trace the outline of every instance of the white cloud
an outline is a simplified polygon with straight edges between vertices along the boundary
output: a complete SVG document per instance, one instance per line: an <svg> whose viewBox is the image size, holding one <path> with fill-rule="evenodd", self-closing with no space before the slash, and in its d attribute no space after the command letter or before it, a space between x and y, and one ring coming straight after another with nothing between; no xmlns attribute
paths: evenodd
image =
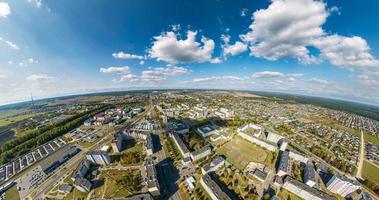
<svg viewBox="0 0 379 200"><path fill-rule="evenodd" d="M123 66L125 67L109 67L105 68L107 67L100 68L100 72L108 74L130 74L131 72L130 73L130 68L127 66Z"/></svg>
<svg viewBox="0 0 379 200"><path fill-rule="evenodd" d="M139 63L140 65L144 65L145 63L144 59L143 61L142 59Z"/></svg>
<svg viewBox="0 0 379 200"><path fill-rule="evenodd" d="M8 3L4 2L0 2L0 17L4 17L5 18L11 14L11 9Z"/></svg>
<svg viewBox="0 0 379 200"><path fill-rule="evenodd" d="M146 70L142 71L141 79L145 81L159 81L166 80L166 77L173 76L188 74L190 73L190 70L186 69L188 68L173 66L171 67L158 67L150 70Z"/></svg>
<svg viewBox="0 0 379 200"><path fill-rule="evenodd" d="M26 76L26 80L36 82L51 82L56 80L56 78L48 75L46 74L33 74L31 75L27 77Z"/></svg>
<svg viewBox="0 0 379 200"><path fill-rule="evenodd" d="M221 37L224 44L222 45L223 51L223 56L227 56L230 55L234 56L244 52L247 50L247 46L246 44L239 41L236 41L235 44L229 44L230 40L230 36L228 35L222 35Z"/></svg>
<svg viewBox="0 0 379 200"><path fill-rule="evenodd" d="M117 52L119 53L114 53L111 55L115 58L122 59L137 59L141 60L144 59L144 56L137 55L121 52Z"/></svg>
<svg viewBox="0 0 379 200"><path fill-rule="evenodd" d="M32 5L33 7L40 8L43 6L43 0L28 0L28 3Z"/></svg>
<svg viewBox="0 0 379 200"><path fill-rule="evenodd" d="M328 81L323 79L315 78L313 78L308 81L319 84L326 85L330 84L332 83Z"/></svg>
<svg viewBox="0 0 379 200"><path fill-rule="evenodd" d="M321 56L329 60L333 65L347 67L379 67L379 60L375 59L369 52L370 48L365 40L357 36L347 37L336 35L329 36L323 37L313 42L316 47L320 50Z"/></svg>
<svg viewBox="0 0 379 200"><path fill-rule="evenodd" d="M277 60L283 58L295 58L302 64L319 63L324 59L329 60L333 65L352 68L353 67L379 67L379 62L369 51L370 49L366 41L362 38L357 36L349 37L329 34L322 29L322 25L326 22L327 17L332 13L339 14L339 10L336 6L327 10L325 1L311 0L273 0L268 8L259 10L254 12L249 32L240 36L242 40L248 43L252 55L270 60ZM314 47L321 51L321 56L317 57L311 54L308 47Z"/></svg>
<svg viewBox="0 0 379 200"><path fill-rule="evenodd" d="M155 36L153 44L149 51L150 57L155 58L159 61L164 61L170 63L178 63L199 62L199 63L212 61L212 55L214 51L215 44L214 41L203 36L201 38L201 43L196 41L197 32L191 31L187 31L187 39L179 39L180 35L172 31L169 32L165 32L158 36Z"/></svg>
<svg viewBox="0 0 379 200"><path fill-rule="evenodd" d="M251 31L246 34L241 36L242 39L250 44L250 48L252 55L259 57L263 57L269 60L275 60L286 57L292 57L296 58L303 63L311 63L316 61L315 57L309 54L309 50L305 47L313 40L325 34L320 26L325 23L328 13L325 9L325 5L322 1L304 0L273 0L270 6L266 9L261 9L253 13L253 22L250 26Z"/></svg>
<svg viewBox="0 0 379 200"><path fill-rule="evenodd" d="M243 78L235 76L212 76L210 77L196 78L192 80L188 81L184 81L183 83L202 83L218 81L242 81L246 79L244 78Z"/></svg>
<svg viewBox="0 0 379 200"><path fill-rule="evenodd" d="M31 64L34 64L39 63L37 62L39 61L32 58L28 58L30 59L25 59L19 62L19 66L23 67L27 67Z"/></svg>
<svg viewBox="0 0 379 200"><path fill-rule="evenodd" d="M293 77L301 77L305 75L301 73L288 73L290 74L286 74L286 76Z"/></svg>
<svg viewBox="0 0 379 200"><path fill-rule="evenodd" d="M243 8L241 11L240 16L243 17L247 16L249 10L247 8Z"/></svg>
<svg viewBox="0 0 379 200"><path fill-rule="evenodd" d="M270 71L263 71L261 72L257 72L252 74L252 77L255 78L270 78L283 77L284 75L284 74L280 72Z"/></svg>
<svg viewBox="0 0 379 200"><path fill-rule="evenodd" d="M17 50L21 49L17 46L17 45L10 41L6 40L5 40L1 37L0 36L0 41L3 42L11 48Z"/></svg>
<svg viewBox="0 0 379 200"><path fill-rule="evenodd" d="M119 80L115 82L120 82L127 81L134 82L140 80L138 76L132 74L129 74L121 76L120 80Z"/></svg>

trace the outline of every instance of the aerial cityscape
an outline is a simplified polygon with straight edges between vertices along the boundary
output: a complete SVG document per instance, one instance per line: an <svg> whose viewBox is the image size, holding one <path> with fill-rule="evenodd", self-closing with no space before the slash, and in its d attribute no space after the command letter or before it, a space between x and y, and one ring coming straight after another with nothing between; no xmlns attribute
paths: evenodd
<svg viewBox="0 0 379 200"><path fill-rule="evenodd" d="M126 1L122 0L0 0L0 200L251 200L379 200L379 50L379 1L295 0L159 0Z"/></svg>

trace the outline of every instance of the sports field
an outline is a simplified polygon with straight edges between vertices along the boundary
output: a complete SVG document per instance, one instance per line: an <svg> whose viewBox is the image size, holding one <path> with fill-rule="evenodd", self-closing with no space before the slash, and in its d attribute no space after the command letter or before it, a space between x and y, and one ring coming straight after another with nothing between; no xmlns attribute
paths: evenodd
<svg viewBox="0 0 379 200"><path fill-rule="evenodd" d="M224 154L227 158L227 160L233 164L235 166L240 169L243 169L251 162L265 163L267 158L272 154L268 152L262 148L247 141L239 137L234 137L232 140L226 143L217 150L219 153Z"/></svg>

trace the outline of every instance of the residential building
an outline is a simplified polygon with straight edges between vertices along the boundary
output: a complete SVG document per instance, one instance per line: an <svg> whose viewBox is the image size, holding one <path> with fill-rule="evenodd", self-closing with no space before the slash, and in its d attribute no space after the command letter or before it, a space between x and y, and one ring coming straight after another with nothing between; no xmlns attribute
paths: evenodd
<svg viewBox="0 0 379 200"><path fill-rule="evenodd" d="M290 169L289 158L289 153L288 151L285 151L281 152L280 158L277 171L277 175L279 176L283 176L289 174Z"/></svg>
<svg viewBox="0 0 379 200"><path fill-rule="evenodd" d="M89 192L91 189L92 185L90 181L84 178L79 178L74 181L74 187L78 189L79 191L84 192Z"/></svg>
<svg viewBox="0 0 379 200"><path fill-rule="evenodd" d="M200 180L201 185L211 198L213 200L231 200L231 199L220 187L211 177L209 174L205 174Z"/></svg>
<svg viewBox="0 0 379 200"><path fill-rule="evenodd" d="M211 154L211 148L207 146L201 148L200 149L193 152L192 152L190 156L191 156L192 161L195 161L205 157Z"/></svg>
<svg viewBox="0 0 379 200"><path fill-rule="evenodd" d="M148 156L153 154L153 143L151 134L149 134L146 139L146 151Z"/></svg>
<svg viewBox="0 0 379 200"><path fill-rule="evenodd" d="M94 151L87 153L86 158L94 164L99 165L107 165L111 163L111 160L107 152L101 151Z"/></svg>
<svg viewBox="0 0 379 200"><path fill-rule="evenodd" d="M213 171L215 171L221 167L224 166L225 162L224 158L220 156L218 156L210 162L203 166L201 170L203 175Z"/></svg>
<svg viewBox="0 0 379 200"><path fill-rule="evenodd" d="M116 134L114 137L114 138L111 144L112 148L113 151L115 152L119 152L123 150L123 139L121 134Z"/></svg>
<svg viewBox="0 0 379 200"><path fill-rule="evenodd" d="M264 182L267 176L267 173L259 169L255 169L252 174L254 177L263 182Z"/></svg>
<svg viewBox="0 0 379 200"><path fill-rule="evenodd" d="M276 150L276 146L273 145L269 143L257 138L250 134L242 132L242 131L239 132L237 131L240 136L245 139L248 140L248 141L258 145L270 151L275 152Z"/></svg>
<svg viewBox="0 0 379 200"><path fill-rule="evenodd" d="M313 187L316 183L316 173L312 162L308 162L305 167L304 170L303 177L304 183L311 187Z"/></svg>
<svg viewBox="0 0 379 200"><path fill-rule="evenodd" d="M179 135L174 132L171 132L169 133L171 137L174 141L183 157L183 158L190 157L190 152L189 150L182 140L179 136Z"/></svg>
<svg viewBox="0 0 379 200"><path fill-rule="evenodd" d="M355 191L360 188L358 181L350 179L344 176L335 174L326 184L328 190L329 190L334 193L336 193L344 197L345 197Z"/></svg>
<svg viewBox="0 0 379 200"><path fill-rule="evenodd" d="M89 160L85 159L83 159L79 165L76 170L73 174L71 178L74 182L76 179L83 178L84 178L87 173L89 170L91 166L91 162Z"/></svg>
<svg viewBox="0 0 379 200"><path fill-rule="evenodd" d="M298 152L292 151L289 152L289 157L292 159L299 161L305 164L308 162L309 158L305 155Z"/></svg>
<svg viewBox="0 0 379 200"><path fill-rule="evenodd" d="M145 162L144 165L146 173L146 183L149 191L151 195L156 196L160 196L160 186L157 177L157 172L153 161L148 158Z"/></svg>
<svg viewBox="0 0 379 200"><path fill-rule="evenodd" d="M288 176L284 179L284 183L282 187L291 192L295 194L305 200L337 200L336 198L329 195L321 191L311 187L303 183L296 180L289 176Z"/></svg>
<svg viewBox="0 0 379 200"><path fill-rule="evenodd" d="M218 127L214 125L210 125L208 124L197 128L197 133L198 133L204 138L212 135L217 132L217 129Z"/></svg>

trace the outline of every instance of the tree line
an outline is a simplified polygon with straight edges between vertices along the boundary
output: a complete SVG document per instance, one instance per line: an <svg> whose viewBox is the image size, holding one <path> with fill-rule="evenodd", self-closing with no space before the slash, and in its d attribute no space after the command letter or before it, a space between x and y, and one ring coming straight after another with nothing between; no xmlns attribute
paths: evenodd
<svg viewBox="0 0 379 200"><path fill-rule="evenodd" d="M79 126L87 119L92 116L98 113L110 108L110 106L101 106L101 107L88 111L66 119L56 123L56 124L46 126L14 139L5 143L0 146L0 164L6 163L15 158L28 152L32 149L62 135Z"/></svg>

